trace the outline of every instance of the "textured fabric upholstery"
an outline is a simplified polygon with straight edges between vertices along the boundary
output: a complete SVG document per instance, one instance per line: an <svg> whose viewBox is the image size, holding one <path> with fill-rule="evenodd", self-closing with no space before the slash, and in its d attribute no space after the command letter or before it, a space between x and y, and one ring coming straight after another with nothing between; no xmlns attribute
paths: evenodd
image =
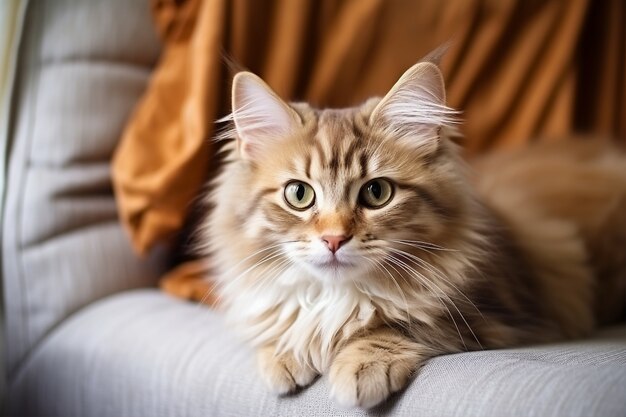
<svg viewBox="0 0 626 417"><path fill-rule="evenodd" d="M2 259L7 331L8 373L13 374L18 364L43 335L73 311L90 302L106 295L129 288L151 285L157 274L156 262L141 262L134 257L118 222L110 181L109 161L124 124L144 88L160 48L153 30L147 2L143 0L90 1L72 0L38 0L29 2L17 71L18 77L13 103L5 209L2 228Z"/></svg>
<svg viewBox="0 0 626 417"><path fill-rule="evenodd" d="M328 398L329 386L324 377L297 395L279 398L268 392L256 373L254 356L226 327L218 314L206 307L185 303L153 290L136 290L95 303L66 321L40 346L20 373L9 394L16 415L87 416L111 417L126 416L332 416L381 415L426 417L447 416L626 416L626 328L616 328L585 341L514 349L457 354L436 358L426 365L405 392L371 413L339 408Z"/></svg>

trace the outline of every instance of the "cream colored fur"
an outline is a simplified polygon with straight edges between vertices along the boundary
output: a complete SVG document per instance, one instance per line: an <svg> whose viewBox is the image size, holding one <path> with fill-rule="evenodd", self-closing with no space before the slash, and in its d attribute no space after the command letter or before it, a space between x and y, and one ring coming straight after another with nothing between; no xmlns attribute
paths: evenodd
<svg viewBox="0 0 626 417"><path fill-rule="evenodd" d="M234 80L232 125L219 138L228 140L224 149L229 155L207 201L214 207L201 232L218 281L221 304L228 319L258 351L262 377L276 393L284 394L311 383L318 374L329 373L332 396L343 405L372 407L406 385L410 377L428 358L441 354L586 335L595 325L597 272L604 266L591 262L589 249L596 232L607 225L599 218L596 225L588 216L619 220L626 197L626 160L613 149L600 145L595 162L576 160L566 146L542 162L546 168L519 182L538 157L534 154L495 157L475 164L477 176L471 176L449 136L456 135L453 110L446 108L442 77L434 63L419 63L408 71L384 99L373 99L359 107L341 110L316 110L304 103L286 105L255 75L240 72ZM393 199L379 209L363 207L359 195L370 180L387 177L394 185ZM557 175L546 167L562 159L563 176L585 168L594 178L589 184L562 189L558 180L542 193L545 175ZM315 190L315 205L303 211L293 209L284 199L285 185L294 180L306 182ZM555 191L571 194L571 205L583 198L587 210L568 215L569 206L546 202ZM332 255L321 238L326 235L349 236L347 243ZM621 281L610 276L604 281L621 286ZM618 259L609 255L608 260L619 267Z"/></svg>

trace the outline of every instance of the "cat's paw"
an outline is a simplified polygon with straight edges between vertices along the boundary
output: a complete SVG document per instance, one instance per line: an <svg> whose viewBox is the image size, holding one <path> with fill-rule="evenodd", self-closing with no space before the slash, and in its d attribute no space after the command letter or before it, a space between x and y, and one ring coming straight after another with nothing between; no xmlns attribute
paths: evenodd
<svg viewBox="0 0 626 417"><path fill-rule="evenodd" d="M294 392L299 387L303 387L308 385L317 377L318 373L312 368L306 365L299 364L291 354L287 354L275 355L274 347L267 347L259 350L258 355L258 361L261 375L267 386L275 393L282 395Z"/></svg>
<svg viewBox="0 0 626 417"><path fill-rule="evenodd" d="M331 395L340 405L352 407L370 408L381 403L393 393L402 389L407 383L411 375L417 367L419 358L416 352L399 350L381 343L371 344L365 341L349 346L340 352L331 366L329 377L331 388Z"/></svg>

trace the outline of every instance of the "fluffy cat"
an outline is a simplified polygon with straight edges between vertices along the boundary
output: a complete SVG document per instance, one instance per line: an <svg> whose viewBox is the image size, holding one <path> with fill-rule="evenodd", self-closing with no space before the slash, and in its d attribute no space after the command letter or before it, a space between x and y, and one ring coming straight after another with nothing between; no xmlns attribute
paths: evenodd
<svg viewBox="0 0 626 417"><path fill-rule="evenodd" d="M626 265L624 250L626 235L626 158L608 145L581 142L552 145L480 161L471 176L451 138L456 135L456 112L446 106L443 78L434 62L420 62L408 70L383 99L375 98L356 108L319 110L303 103L284 103L259 77L247 72L238 73L233 81L231 128L225 132L227 159L207 201L213 208L201 232L217 278L219 296L226 315L257 350L261 376L275 393L286 394L311 383L319 374L328 374L332 397L345 406L373 407L406 385L411 375L429 358L442 354L585 336L599 323L623 318Z"/></svg>

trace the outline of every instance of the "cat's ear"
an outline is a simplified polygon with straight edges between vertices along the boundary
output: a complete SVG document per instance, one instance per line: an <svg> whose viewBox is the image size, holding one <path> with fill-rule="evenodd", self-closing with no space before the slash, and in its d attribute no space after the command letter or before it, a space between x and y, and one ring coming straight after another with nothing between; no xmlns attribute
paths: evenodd
<svg viewBox="0 0 626 417"><path fill-rule="evenodd" d="M436 144L440 133L439 127L454 124L457 112L446 106L445 87L442 74L437 66L431 62L421 62L408 69L375 108L370 117L370 124L383 129L386 133L406 140L416 145Z"/></svg>
<svg viewBox="0 0 626 417"><path fill-rule="evenodd" d="M240 142L239 147L241 155L244 159L254 159L260 149L270 141L280 140L301 125L300 117L292 108L279 98L277 94L259 77L249 72L240 72L234 76L232 91L232 118Z"/></svg>

